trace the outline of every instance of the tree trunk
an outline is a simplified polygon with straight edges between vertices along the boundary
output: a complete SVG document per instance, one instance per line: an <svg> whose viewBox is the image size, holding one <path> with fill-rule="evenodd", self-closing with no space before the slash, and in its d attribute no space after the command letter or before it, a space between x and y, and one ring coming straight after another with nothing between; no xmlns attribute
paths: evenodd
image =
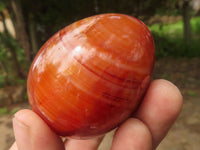
<svg viewBox="0 0 200 150"><path fill-rule="evenodd" d="M14 71L16 76L20 78L22 78L26 75L24 75L20 65L18 61L17 56L15 51L15 47L9 42L9 39L12 38L8 31L5 21L5 17L3 12L1 12L0 15L2 16L2 20L5 32L5 34L3 38L1 38L5 40L3 41L6 45L7 48L11 55L12 59L12 63ZM7 68L5 66L4 64L4 66L6 68L4 68L6 72ZM2 61L2 66L4 63ZM8 74L8 71L7 72Z"/></svg>
<svg viewBox="0 0 200 150"><path fill-rule="evenodd" d="M8 71L6 66L4 62L0 60L0 65L1 67L4 71L3 75L5 76L4 80L5 78L5 86L9 85L8 75Z"/></svg>
<svg viewBox="0 0 200 150"><path fill-rule="evenodd" d="M11 0L11 7L14 15L15 21L16 37L20 45L24 50L26 58L28 62L29 63L30 63L32 59L31 56L31 51L30 40L28 34L26 30L26 24L24 20L23 13L22 14L21 0Z"/></svg>
<svg viewBox="0 0 200 150"><path fill-rule="evenodd" d="M191 39L191 31L190 18L191 20L190 13L190 0L184 0L183 5L183 15L184 29L184 36L185 42L190 43Z"/></svg>
<svg viewBox="0 0 200 150"><path fill-rule="evenodd" d="M99 7L98 0L94 0L93 3L94 1L94 8L95 14L98 14L99 12Z"/></svg>
<svg viewBox="0 0 200 150"><path fill-rule="evenodd" d="M32 18L30 14L29 17L29 22L28 20L29 24L28 22L29 26L30 39L32 50L32 59L34 57L38 50L38 45L36 33L36 25L34 19L33 21L33 16Z"/></svg>
<svg viewBox="0 0 200 150"><path fill-rule="evenodd" d="M2 17L2 21L4 29L4 32L7 34L9 34L7 27L6 28L5 16L3 12L4 11L0 12L0 16Z"/></svg>
<svg viewBox="0 0 200 150"><path fill-rule="evenodd" d="M16 52L15 51L15 47L7 41L6 42L7 47L11 54L13 67L15 73L17 77L22 78L26 77L25 76L25 75L22 70L17 58ZM9 38L11 37L6 37Z"/></svg>
<svg viewBox="0 0 200 150"><path fill-rule="evenodd" d="M141 5L140 0L136 0L136 7L137 5L136 10L136 17L139 17L140 15L140 3Z"/></svg>

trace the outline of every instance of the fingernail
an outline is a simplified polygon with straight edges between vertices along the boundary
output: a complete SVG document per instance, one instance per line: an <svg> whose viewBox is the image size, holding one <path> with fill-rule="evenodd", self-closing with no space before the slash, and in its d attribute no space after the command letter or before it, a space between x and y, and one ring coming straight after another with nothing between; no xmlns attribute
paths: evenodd
<svg viewBox="0 0 200 150"><path fill-rule="evenodd" d="M27 128L29 127L18 119L19 118L14 117L13 120L14 123L23 128Z"/></svg>
<svg viewBox="0 0 200 150"><path fill-rule="evenodd" d="M30 129L28 125L26 125L26 124L23 120L22 121L23 117L22 118L19 116L15 115L15 117L13 119L13 127L16 141L18 148L18 149L23 150L31 149L30 148L31 144L30 139Z"/></svg>

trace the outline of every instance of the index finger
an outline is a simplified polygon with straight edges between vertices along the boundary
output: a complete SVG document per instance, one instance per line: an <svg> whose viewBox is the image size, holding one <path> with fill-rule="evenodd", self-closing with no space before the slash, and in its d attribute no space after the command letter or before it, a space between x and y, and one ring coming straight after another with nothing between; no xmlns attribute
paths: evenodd
<svg viewBox="0 0 200 150"><path fill-rule="evenodd" d="M157 80L156 80L151 83L142 103L135 115L135 117L139 119L145 123L148 127L152 135L153 145L154 148L158 145L165 136L172 125L178 116L181 110L182 106L182 96L179 90L175 85L168 81L161 79Z"/></svg>

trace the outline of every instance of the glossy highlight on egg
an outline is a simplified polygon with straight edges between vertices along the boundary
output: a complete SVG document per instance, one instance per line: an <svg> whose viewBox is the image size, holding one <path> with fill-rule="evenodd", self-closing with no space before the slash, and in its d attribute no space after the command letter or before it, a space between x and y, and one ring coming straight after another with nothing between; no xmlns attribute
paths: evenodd
<svg viewBox="0 0 200 150"><path fill-rule="evenodd" d="M27 84L28 96L31 107L49 126L56 133L61 136L70 136L80 138L84 138L96 136L107 132L116 127L128 118L137 108L143 97L150 82L154 66L154 55L155 51L154 42L151 34L146 25L136 18L126 15L125 14L103 14L90 17L76 22L64 28L51 37L41 48L35 58L31 66L28 77Z"/></svg>

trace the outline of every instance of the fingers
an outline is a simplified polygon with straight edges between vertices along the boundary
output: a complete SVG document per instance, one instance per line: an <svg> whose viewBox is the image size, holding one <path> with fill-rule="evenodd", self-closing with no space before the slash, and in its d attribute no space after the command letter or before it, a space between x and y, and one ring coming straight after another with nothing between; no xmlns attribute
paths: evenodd
<svg viewBox="0 0 200 150"><path fill-rule="evenodd" d="M37 114L30 110L21 110L15 114L13 121L13 125L16 142L16 143L18 150L28 150L26 149L33 150L64 150L64 144L63 144L61 139L50 130L50 129ZM15 150L16 148L15 144L11 149L11 150Z"/></svg>
<svg viewBox="0 0 200 150"><path fill-rule="evenodd" d="M9 149L12 150L28 150L26 149L33 150L65 150L64 145L62 141L57 135L53 133L50 129L37 114L30 110L21 110L15 114L15 116L13 120L13 126L16 140L16 144L12 144L14 145ZM75 140L71 139L66 141L65 144L66 150L82 150L83 148L89 150L96 150L98 147L103 137L97 137L97 138L85 140Z"/></svg>
<svg viewBox="0 0 200 150"><path fill-rule="evenodd" d="M117 131L114 137L112 146L111 150L132 149L148 150L156 147L164 137L173 123L176 119L181 110L182 106L182 97L179 90L171 83L165 80L154 80L151 84L144 98L144 99L134 117L139 118L137 119L130 118L123 124L120 127ZM14 115L13 124L16 141L16 144L13 145L10 150L36 150L64 150L64 145L59 137L53 133L50 129L37 114L30 110L21 110ZM96 150L98 147L102 139L103 137L85 140L75 140L71 139L66 141L65 144L66 150L80 150L78 149Z"/></svg>
<svg viewBox="0 0 200 150"><path fill-rule="evenodd" d="M9 150L18 150L16 143L15 141Z"/></svg>
<svg viewBox="0 0 200 150"><path fill-rule="evenodd" d="M167 133L169 129L172 125L176 119L180 112L182 107L182 96L180 92L177 87L168 81L160 79L161 80L156 80L152 82L148 90L140 107L137 112L135 117L136 117L142 121L147 125L151 132L153 140L153 147L155 148L161 141Z"/></svg>
<svg viewBox="0 0 200 150"><path fill-rule="evenodd" d="M97 150L97 149L103 138L103 136L99 137L98 137L91 139L84 140L70 139L65 142L65 146L66 150L84 150L82 149L89 150Z"/></svg>
<svg viewBox="0 0 200 150"><path fill-rule="evenodd" d="M140 120L132 118L130 118L123 124L120 127L115 133L112 145L111 150L151 150L152 148L152 141L151 134L149 130L146 126L146 125L141 122Z"/></svg>

